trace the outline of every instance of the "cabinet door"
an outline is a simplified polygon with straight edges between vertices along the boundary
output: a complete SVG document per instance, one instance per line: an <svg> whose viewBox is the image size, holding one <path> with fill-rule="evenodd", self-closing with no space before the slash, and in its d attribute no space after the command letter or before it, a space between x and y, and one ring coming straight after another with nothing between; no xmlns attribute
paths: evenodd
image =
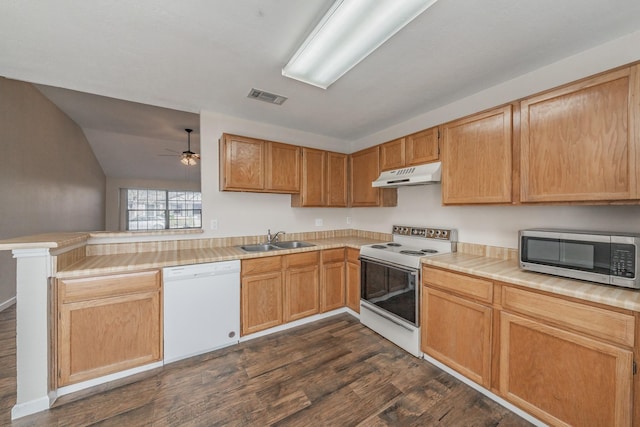
<svg viewBox="0 0 640 427"><path fill-rule="evenodd" d="M162 360L161 311L159 271L149 272L59 281L58 332L57 340L58 356L58 386L68 385Z"/></svg>
<svg viewBox="0 0 640 427"><path fill-rule="evenodd" d="M321 312L325 312L345 306L346 286L345 249L341 248L322 251L321 295Z"/></svg>
<svg viewBox="0 0 640 427"><path fill-rule="evenodd" d="M443 125L442 158L442 196L443 204L462 204L507 203L512 200L512 107L510 105L462 119Z"/></svg>
<svg viewBox="0 0 640 427"><path fill-rule="evenodd" d="M491 356L492 308L475 302L423 286L422 307L421 313L422 319L422 350L431 356L456 370L465 376L488 389L491 383Z"/></svg>
<svg viewBox="0 0 640 427"><path fill-rule="evenodd" d="M439 157L438 128L434 127L408 136L405 139L405 152L406 166L422 164L437 161Z"/></svg>
<svg viewBox="0 0 640 427"><path fill-rule="evenodd" d="M300 191L300 147L270 141L266 143L266 164L265 189L269 191L283 193L296 193Z"/></svg>
<svg viewBox="0 0 640 427"><path fill-rule="evenodd" d="M637 167L639 156L637 123L640 103L634 98L639 96L638 65L603 75L521 101L521 201L526 202L621 200L638 198Z"/></svg>
<svg viewBox="0 0 640 427"><path fill-rule="evenodd" d="M360 305L360 264L358 260L359 254L359 250L351 248L347 248L346 281L346 305L354 311L359 313Z"/></svg>
<svg viewBox="0 0 640 427"><path fill-rule="evenodd" d="M405 167L405 138L400 138L395 140L385 143L380 146L380 169L384 171L394 169Z"/></svg>
<svg viewBox="0 0 640 427"><path fill-rule="evenodd" d="M327 175L326 173L327 196L326 205L330 207L346 207L348 204L347 189L347 160L348 156L346 154L333 152L327 152Z"/></svg>
<svg viewBox="0 0 640 427"><path fill-rule="evenodd" d="M320 309L320 282L319 251L288 255L285 258L284 322L292 321L318 313Z"/></svg>
<svg viewBox="0 0 640 427"><path fill-rule="evenodd" d="M555 425L630 426L632 405L632 351L624 349L552 327L539 322L502 312L500 322L501 345L500 362L500 392L506 398L546 422Z"/></svg>
<svg viewBox="0 0 640 427"><path fill-rule="evenodd" d="M225 134L222 139L221 154L221 182L222 190L258 190L262 191L265 186L264 178L265 150L264 142L260 140L232 135Z"/></svg>
<svg viewBox="0 0 640 427"><path fill-rule="evenodd" d="M375 146L368 149L357 152L350 155L350 166L349 170L350 176L350 205L354 207L379 206L397 206L397 189L380 189L372 187L372 182L378 178L380 172L379 159L379 146Z"/></svg>
<svg viewBox="0 0 640 427"><path fill-rule="evenodd" d="M301 201L300 206L308 207L309 206L326 206L326 179L325 175L327 170L327 156L325 151L307 148L302 148L302 190L300 195Z"/></svg>
<svg viewBox="0 0 640 427"><path fill-rule="evenodd" d="M282 278L281 270L274 272L252 275L243 276L241 284L241 322L242 336L283 324L283 301Z"/></svg>

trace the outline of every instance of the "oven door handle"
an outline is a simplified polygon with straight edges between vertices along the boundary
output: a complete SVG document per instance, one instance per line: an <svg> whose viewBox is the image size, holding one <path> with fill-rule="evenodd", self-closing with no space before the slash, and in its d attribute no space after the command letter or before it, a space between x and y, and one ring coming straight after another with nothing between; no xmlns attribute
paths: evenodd
<svg viewBox="0 0 640 427"><path fill-rule="evenodd" d="M367 306L368 305L361 304L361 308L364 308L382 317L398 326L403 328L410 332L413 332L413 330L400 322L389 316L377 310L375 310Z"/></svg>
<svg viewBox="0 0 640 427"><path fill-rule="evenodd" d="M417 277L419 269L416 269L408 267L398 265L390 262L382 261L366 257L360 256L358 261L374 264L385 267L388 267L407 272Z"/></svg>

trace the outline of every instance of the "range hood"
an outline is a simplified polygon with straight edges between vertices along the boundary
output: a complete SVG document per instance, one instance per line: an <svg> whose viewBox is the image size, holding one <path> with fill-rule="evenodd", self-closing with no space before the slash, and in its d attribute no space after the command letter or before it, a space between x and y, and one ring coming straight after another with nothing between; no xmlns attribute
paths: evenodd
<svg viewBox="0 0 640 427"><path fill-rule="evenodd" d="M432 184L440 183L441 177L441 162L434 162L395 170L383 171L379 177L372 183L372 187L395 188L402 186L408 186Z"/></svg>

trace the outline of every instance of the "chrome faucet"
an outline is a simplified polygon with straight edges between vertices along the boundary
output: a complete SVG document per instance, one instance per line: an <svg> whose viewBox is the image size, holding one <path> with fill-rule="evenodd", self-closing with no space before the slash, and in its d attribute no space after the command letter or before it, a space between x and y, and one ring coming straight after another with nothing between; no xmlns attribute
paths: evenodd
<svg viewBox="0 0 640 427"><path fill-rule="evenodd" d="M278 238L280 234L285 234L285 232L283 231L279 231L272 235L269 228L268 230L267 237L267 243L269 244L278 242Z"/></svg>

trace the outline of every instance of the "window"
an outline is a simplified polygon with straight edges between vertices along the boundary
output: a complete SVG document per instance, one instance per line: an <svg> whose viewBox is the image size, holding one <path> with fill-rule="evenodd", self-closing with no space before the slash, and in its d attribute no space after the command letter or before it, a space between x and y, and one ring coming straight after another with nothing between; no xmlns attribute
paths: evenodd
<svg viewBox="0 0 640 427"><path fill-rule="evenodd" d="M126 189L126 218L127 230L149 230L172 229L201 228L201 193L192 191L176 191L141 189Z"/></svg>

